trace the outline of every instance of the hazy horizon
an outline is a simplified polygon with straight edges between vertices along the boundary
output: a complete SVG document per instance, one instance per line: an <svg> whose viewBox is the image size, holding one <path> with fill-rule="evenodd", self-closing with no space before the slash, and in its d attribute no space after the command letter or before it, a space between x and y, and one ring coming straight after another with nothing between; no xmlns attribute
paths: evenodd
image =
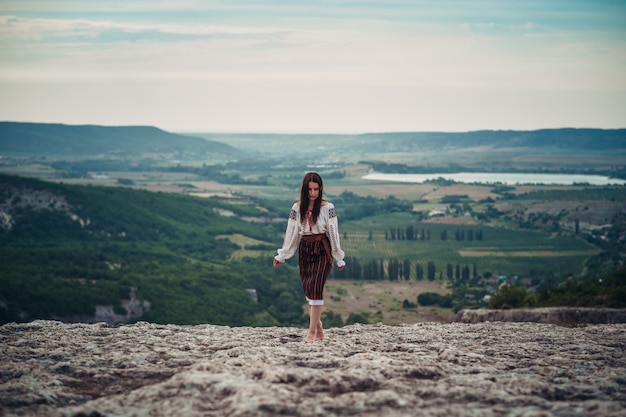
<svg viewBox="0 0 626 417"><path fill-rule="evenodd" d="M447 134L485 132L531 132L544 131L567 130L600 130L604 131L621 130L626 130L626 127L605 128L591 127L573 127L569 126L545 128L533 129L482 129L459 131L447 131L439 130L419 131L415 130L395 131L365 131L343 132L330 132L270 131L246 131L234 130L230 131L222 130L216 130L174 129L166 129L156 125L138 125L134 124L120 125L108 125L89 123L67 123L62 121L56 122L44 122L24 120L25 121L7 120L0 120L0 123L13 123L62 125L78 127L85 126L108 127L137 127L156 128L171 133L185 135L201 134L212 135L257 135L261 136L274 135L317 136L387 135L388 134L418 133L416 134L428 133Z"/></svg>

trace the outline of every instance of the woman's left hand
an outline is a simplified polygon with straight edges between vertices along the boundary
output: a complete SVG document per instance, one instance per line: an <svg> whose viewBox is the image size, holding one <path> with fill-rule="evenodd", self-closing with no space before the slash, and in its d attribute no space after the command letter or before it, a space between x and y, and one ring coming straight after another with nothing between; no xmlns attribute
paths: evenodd
<svg viewBox="0 0 626 417"><path fill-rule="evenodd" d="M341 265L343 266L339 266L337 269L340 271L343 271L345 267L345 265Z"/></svg>

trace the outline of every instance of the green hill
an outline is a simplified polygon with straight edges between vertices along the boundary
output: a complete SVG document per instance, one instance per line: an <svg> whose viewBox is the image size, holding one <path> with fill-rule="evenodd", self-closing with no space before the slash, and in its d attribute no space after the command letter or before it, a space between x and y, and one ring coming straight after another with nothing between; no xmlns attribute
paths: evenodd
<svg viewBox="0 0 626 417"><path fill-rule="evenodd" d="M302 296L297 274L290 266L272 269L270 252L280 245L280 234L270 225L260 225L238 219L238 210L246 209L246 216L257 215L250 206L240 208L214 200L112 187L73 186L0 175L0 319L0 323L52 318L68 321L91 321L98 311L108 311L120 319L183 324L204 323L242 325L300 324L302 317ZM229 255L241 248L221 237L235 232L263 242L268 257L232 260ZM248 290L256 290L258 301L254 300ZM236 215L223 216L224 209Z"/></svg>
<svg viewBox="0 0 626 417"><path fill-rule="evenodd" d="M188 153L197 155L216 154L232 155L241 152L226 144L203 139L198 137L181 135L164 131L155 127L145 126L109 126L0 122L0 153L19 153L51 156L58 155L68 156L103 155L101 154L124 156L149 153L157 153L161 154L172 153L184 154Z"/></svg>

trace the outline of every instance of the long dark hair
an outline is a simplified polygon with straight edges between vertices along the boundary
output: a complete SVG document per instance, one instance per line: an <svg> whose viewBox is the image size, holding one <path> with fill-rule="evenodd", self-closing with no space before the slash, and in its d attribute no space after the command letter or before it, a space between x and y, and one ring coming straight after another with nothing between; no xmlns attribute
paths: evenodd
<svg viewBox="0 0 626 417"><path fill-rule="evenodd" d="M320 189L318 198L314 201L314 205L311 216L310 224L313 225L317 222L319 215L323 197L323 184L321 176L315 172L309 172L303 177L300 194L300 219L301 223L305 222L307 217L307 213L310 201L309 198L309 183L312 182L319 184Z"/></svg>

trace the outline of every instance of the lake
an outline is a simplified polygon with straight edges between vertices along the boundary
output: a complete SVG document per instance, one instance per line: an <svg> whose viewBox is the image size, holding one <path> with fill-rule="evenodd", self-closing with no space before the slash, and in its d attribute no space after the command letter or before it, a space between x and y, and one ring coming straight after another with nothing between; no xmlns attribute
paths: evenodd
<svg viewBox="0 0 626 417"><path fill-rule="evenodd" d="M415 183L422 183L429 180L434 180L438 178L442 178L460 183L502 184L507 185L537 184L554 185L571 185L578 184L601 185L622 185L626 184L626 180L619 179L598 175L566 174L520 173L481 173L464 172L460 173L409 174L371 173L362 177L363 179L370 180Z"/></svg>

